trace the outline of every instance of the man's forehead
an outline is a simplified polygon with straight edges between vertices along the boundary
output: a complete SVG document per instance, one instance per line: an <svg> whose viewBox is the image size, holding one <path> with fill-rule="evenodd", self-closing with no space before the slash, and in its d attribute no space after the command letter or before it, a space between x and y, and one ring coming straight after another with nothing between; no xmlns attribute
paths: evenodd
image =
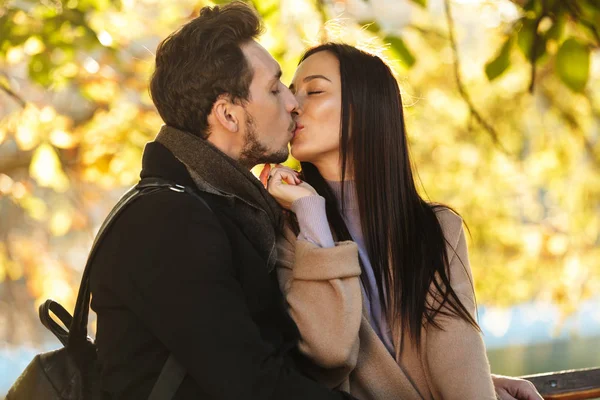
<svg viewBox="0 0 600 400"><path fill-rule="evenodd" d="M280 67L278 63L265 48L255 41L253 40L241 45L242 50L254 71L255 75L264 75L269 79L276 75L280 71Z"/></svg>

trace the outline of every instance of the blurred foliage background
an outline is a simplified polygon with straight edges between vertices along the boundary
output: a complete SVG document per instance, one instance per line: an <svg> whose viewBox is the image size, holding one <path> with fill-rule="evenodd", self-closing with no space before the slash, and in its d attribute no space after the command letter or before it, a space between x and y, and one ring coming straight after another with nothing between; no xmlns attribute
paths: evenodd
<svg viewBox="0 0 600 400"><path fill-rule="evenodd" d="M575 311L580 303L600 292L600 2L596 0L561 1L557 0L258 0L252 2L264 19L267 33L259 40L282 65L285 83L289 83L300 55L308 46L329 40L342 40L385 56L395 70L402 89L412 153L422 186L430 199L452 205L462 214L470 229L470 253L479 304L504 307L536 300L559 305L564 317ZM162 123L149 98L146 86L153 68L153 53L159 41L196 14L202 6L227 1L180 0L176 1L140 0L4 0L0 13L0 342L10 344L37 343L44 338L35 307L50 296L71 309L93 235L121 193L138 178L144 144L152 139Z"/></svg>

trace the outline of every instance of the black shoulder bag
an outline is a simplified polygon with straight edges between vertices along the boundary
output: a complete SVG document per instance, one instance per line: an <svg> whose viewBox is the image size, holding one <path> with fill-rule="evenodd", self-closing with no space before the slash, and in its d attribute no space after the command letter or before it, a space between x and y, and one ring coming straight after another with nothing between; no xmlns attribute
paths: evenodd
<svg viewBox="0 0 600 400"><path fill-rule="evenodd" d="M5 400L101 400L100 376L94 341L87 334L87 328L90 300L90 284L91 263L99 244L116 218L125 207L144 195L165 189L193 195L210 209L205 200L190 189L158 178L146 178L131 189L119 200L102 225L94 241L84 270L73 317L58 303L50 299L43 303L38 310L42 324L55 335L64 346L60 349L36 355L10 389ZM171 354L163 367L148 400L171 400L182 382L186 372L177 362ZM69 329L68 331L55 322L50 315L50 311Z"/></svg>

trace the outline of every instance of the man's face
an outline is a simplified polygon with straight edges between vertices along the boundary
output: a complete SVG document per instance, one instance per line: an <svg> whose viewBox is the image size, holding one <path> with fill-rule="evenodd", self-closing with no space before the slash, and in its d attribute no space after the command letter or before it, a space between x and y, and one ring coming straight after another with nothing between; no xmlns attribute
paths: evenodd
<svg viewBox="0 0 600 400"><path fill-rule="evenodd" d="M266 163L277 163L284 162L289 155L288 144L292 137L295 129L295 124L291 113L297 109L297 101L288 88L280 82L281 72L279 65L267 51L255 41L251 41L240 46L253 72L253 79L250 86L248 102L245 106L244 143L239 159L240 163L251 167L257 164Z"/></svg>

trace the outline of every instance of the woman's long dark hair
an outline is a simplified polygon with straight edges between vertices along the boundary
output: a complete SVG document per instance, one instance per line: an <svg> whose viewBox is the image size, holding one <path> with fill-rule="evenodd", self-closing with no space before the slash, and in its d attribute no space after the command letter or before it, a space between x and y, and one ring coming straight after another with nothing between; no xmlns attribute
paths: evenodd
<svg viewBox="0 0 600 400"><path fill-rule="evenodd" d="M479 330L477 323L462 303L450 285L449 264L445 238L435 212L443 206L428 203L420 197L414 181L406 135L400 90L391 70L380 58L345 44L327 43L307 50L300 62L318 52L327 51L338 57L341 80L341 124L340 153L342 182L345 178L347 164L351 169L355 180L360 218L365 245L376 279L380 298L383 299L388 321L393 330L401 326L409 333L419 350L422 326L429 324L441 328L434 318L439 314L461 318ZM302 162L302 172L305 180L315 188L326 200L327 215L338 240L352 240L337 205L336 197L313 163ZM402 353L404 335L396 330L400 343L395 343L398 352ZM428 303L428 293L437 298L436 304ZM342 183L342 200L344 187Z"/></svg>

